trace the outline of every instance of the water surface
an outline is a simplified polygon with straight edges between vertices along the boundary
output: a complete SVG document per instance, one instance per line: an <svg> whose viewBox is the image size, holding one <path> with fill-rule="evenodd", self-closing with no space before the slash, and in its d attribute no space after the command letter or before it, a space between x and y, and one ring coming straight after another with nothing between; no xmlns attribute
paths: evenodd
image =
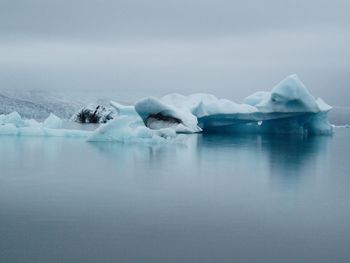
<svg viewBox="0 0 350 263"><path fill-rule="evenodd" d="M350 258L350 164L349 159L350 129L338 129L333 137L305 137L238 136L190 135L186 143L157 145L106 143L87 143L80 139L0 137L0 262L46 263L71 262L140 262L144 263L223 262L348 262Z"/></svg>

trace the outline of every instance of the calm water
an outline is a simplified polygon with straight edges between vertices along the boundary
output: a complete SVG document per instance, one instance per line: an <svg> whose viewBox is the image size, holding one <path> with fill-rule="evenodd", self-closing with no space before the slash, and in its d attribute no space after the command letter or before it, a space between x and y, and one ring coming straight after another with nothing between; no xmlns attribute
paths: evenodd
<svg viewBox="0 0 350 263"><path fill-rule="evenodd" d="M272 263L301 262L350 262L350 129L338 129L333 137L317 137L308 139L299 137L234 136L230 137L191 135L186 144L174 145L131 145L100 143L86 143L80 139L32 138L0 137L0 262L8 263L115 262L151 263L260 262Z"/></svg>

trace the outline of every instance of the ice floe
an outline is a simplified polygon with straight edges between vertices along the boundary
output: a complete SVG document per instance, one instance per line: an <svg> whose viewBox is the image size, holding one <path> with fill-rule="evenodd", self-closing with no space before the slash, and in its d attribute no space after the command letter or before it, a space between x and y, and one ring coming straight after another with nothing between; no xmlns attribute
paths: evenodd
<svg viewBox="0 0 350 263"><path fill-rule="evenodd" d="M53 114L52 114L42 123L37 122L36 120L30 119L23 119L17 112L13 112L6 115L0 115L0 135L17 136L47 137L74 137L87 138L92 133L88 131L78 130L61 129L62 125L62 120Z"/></svg>

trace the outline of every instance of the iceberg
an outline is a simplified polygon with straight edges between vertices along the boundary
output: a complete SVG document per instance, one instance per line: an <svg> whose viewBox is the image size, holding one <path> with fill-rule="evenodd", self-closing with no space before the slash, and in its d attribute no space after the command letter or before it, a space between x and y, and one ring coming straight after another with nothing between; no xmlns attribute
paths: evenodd
<svg viewBox="0 0 350 263"><path fill-rule="evenodd" d="M44 137L73 137L86 138L91 135L92 131L73 130L65 129L61 129L62 125L62 120L58 117L52 114L42 123L37 122L36 120L30 119L23 119L17 112L13 112L6 115L0 115L0 135L15 136L21 136Z"/></svg>
<svg viewBox="0 0 350 263"><path fill-rule="evenodd" d="M19 127L24 125L24 121L20 115L15 111L14 112L4 115L0 115L0 124L12 124L16 127Z"/></svg>
<svg viewBox="0 0 350 263"><path fill-rule="evenodd" d="M333 134L333 126L328 121L328 113L332 108L320 98L316 99L311 95L305 86L300 80L297 75L291 75L276 85L270 93L264 92L256 93L246 98L243 102L253 104L261 114L261 120L262 122L257 132L266 133L303 133L325 135Z"/></svg>
<svg viewBox="0 0 350 263"><path fill-rule="evenodd" d="M328 121L328 112L333 108L320 99L315 99L300 80L297 75L290 75L275 86L270 92L266 91L259 91L247 97L241 104L225 99L220 99L210 94L194 94L187 96L179 94L169 94L159 99L152 97L145 98L136 102L135 109L143 121L145 125L151 129L171 128L178 132L193 133L202 131L209 132L281 133L326 134L332 134L333 130L332 126Z"/></svg>
<svg viewBox="0 0 350 263"><path fill-rule="evenodd" d="M7 115L0 115L0 135L15 136L46 137L66 137L83 138L90 142L143 142L156 143L173 141L177 136L176 132L172 129L168 128L153 130L146 127L141 119L138 115L130 116L119 116L105 124L103 124L94 131L90 131L66 129L62 129L62 120L53 114L51 114L44 122L40 123L32 119L28 120L23 119L16 111Z"/></svg>

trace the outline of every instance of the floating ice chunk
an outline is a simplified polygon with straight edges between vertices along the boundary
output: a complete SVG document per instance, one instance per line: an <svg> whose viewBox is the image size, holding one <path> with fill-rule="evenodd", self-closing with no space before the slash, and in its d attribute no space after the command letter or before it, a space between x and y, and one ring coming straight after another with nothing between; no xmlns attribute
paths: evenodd
<svg viewBox="0 0 350 263"><path fill-rule="evenodd" d="M44 123L39 123L33 119L27 120L23 120L17 112L12 113L7 115L0 115L0 135L17 136L24 136L47 137L77 137L86 138L91 135L92 132L87 131L56 129L61 127L62 123L61 119L52 114L46 119Z"/></svg>
<svg viewBox="0 0 350 263"><path fill-rule="evenodd" d="M160 99L151 97L140 100L135 104L135 109L142 119L147 127L154 129L158 129L168 127L173 129L178 132L186 128L186 132L197 132L202 129L205 132L222 132L295 133L324 134L332 134L332 128L327 119L327 112L332 108L321 99L315 99L306 88L296 75L291 75L282 81L273 88L271 92L257 92L246 98L243 104L238 104L229 100L223 99L219 99L210 94L195 94L187 96L179 94L169 94Z"/></svg>
<svg viewBox="0 0 350 263"><path fill-rule="evenodd" d="M6 115L0 115L0 123L5 124L12 124L16 126L16 127L20 127L24 125L24 121L18 113L14 111L14 112L11 113Z"/></svg>
<svg viewBox="0 0 350 263"><path fill-rule="evenodd" d="M130 142L134 142L141 141L154 143L155 142L161 142L176 137L176 132L171 129L165 129L153 130L146 127L143 122L138 119L134 117L126 116L120 116L109 122L103 125L95 131L94 130L93 134L86 140L90 142L103 141Z"/></svg>
<svg viewBox="0 0 350 263"><path fill-rule="evenodd" d="M12 112L12 113L5 115L0 115L0 125L12 124L15 127L22 127L37 126L41 126L42 124L33 119L24 119L16 112Z"/></svg>
<svg viewBox="0 0 350 263"><path fill-rule="evenodd" d="M166 127L171 128L178 132L189 133L194 133L202 130L197 126L197 118L192 114L188 108L184 107L177 107L163 103L162 101L153 97L149 97L144 99L139 100L135 105L135 109L142 119L146 126L155 129L159 127ZM159 125L161 121L163 124Z"/></svg>
<svg viewBox="0 0 350 263"><path fill-rule="evenodd" d="M58 129L62 128L63 123L61 119L55 115L51 113L47 119L43 122L43 127L55 129Z"/></svg>
<svg viewBox="0 0 350 263"><path fill-rule="evenodd" d="M0 135L17 135L18 133L18 128L13 124L0 124Z"/></svg>

